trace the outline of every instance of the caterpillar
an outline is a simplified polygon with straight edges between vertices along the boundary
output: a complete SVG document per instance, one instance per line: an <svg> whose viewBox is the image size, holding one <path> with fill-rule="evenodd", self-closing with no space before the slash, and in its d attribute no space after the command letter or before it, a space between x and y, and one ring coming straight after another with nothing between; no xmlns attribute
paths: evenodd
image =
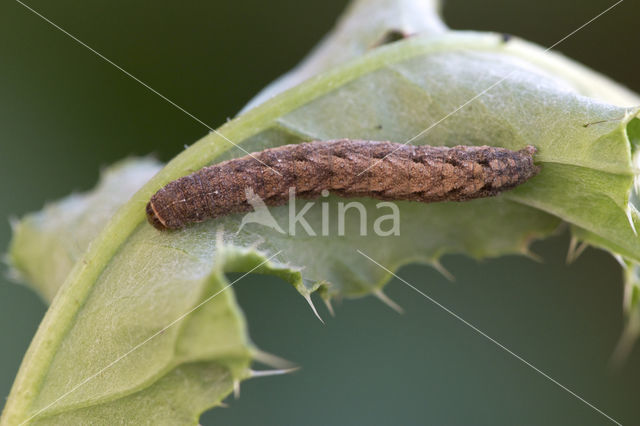
<svg viewBox="0 0 640 426"><path fill-rule="evenodd" d="M245 192L249 188L269 206L283 205L289 200L289 187L301 198L315 198L326 190L343 197L371 197L383 200L402 200L423 202L460 201L493 196L522 184L540 171L532 159L536 151L532 145L518 151L489 146L459 146L453 147L417 146L388 142L343 139L330 141L319 141L282 146L265 150L210 166L169 183L152 196L146 207L147 220L159 230L178 229L189 224L234 213L248 212L252 209Z"/></svg>

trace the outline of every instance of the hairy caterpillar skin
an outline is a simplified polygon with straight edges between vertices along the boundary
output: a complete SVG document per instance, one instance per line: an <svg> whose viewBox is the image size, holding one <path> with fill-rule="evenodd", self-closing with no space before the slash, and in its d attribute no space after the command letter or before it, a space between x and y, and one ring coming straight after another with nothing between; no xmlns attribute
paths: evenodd
<svg viewBox="0 0 640 426"><path fill-rule="evenodd" d="M318 197L324 189L344 197L371 197L384 200L404 200L424 202L459 201L492 196L515 187L536 175L540 171L532 159L536 149L530 145L519 151L487 146L464 146L448 147L414 146L395 143L343 139L332 141L322 141L281 146L210 166L169 183L153 195L146 208L148 221L159 230L182 228L188 224L234 213L250 211L253 207L247 202L246 189L250 188L269 206L283 205L289 201L289 188L293 188L297 197L306 198Z"/></svg>

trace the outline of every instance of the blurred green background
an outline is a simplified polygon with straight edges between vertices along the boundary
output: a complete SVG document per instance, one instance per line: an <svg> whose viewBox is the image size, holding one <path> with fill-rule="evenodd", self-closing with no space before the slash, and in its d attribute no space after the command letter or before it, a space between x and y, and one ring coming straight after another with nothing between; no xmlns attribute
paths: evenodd
<svg viewBox="0 0 640 426"><path fill-rule="evenodd" d="M604 417L394 279L387 292L407 310L400 316L372 298L343 302L324 327L314 318L304 300L288 285L275 279L256 276L243 280L235 289L248 317L252 337L260 347L303 365L297 374L244 382L240 400L228 399L229 407L206 413L202 425L260 425L567 424L593 425L609 423ZM0 7L0 248L7 247L10 236L9 218L40 209L45 202L94 186L100 168L126 156L153 153L165 161L206 133L206 129L12 0L3 0ZM265 1L201 2L94 0L89 2L29 0L28 4L214 127L231 117L262 87L295 64L331 26L347 1ZM571 267L563 263L569 239L565 234L532 246L545 261L542 265L517 256L478 263L463 257L445 257L444 264L458 279L452 284L427 266L408 266L399 271L400 275L622 423L639 425L640 351L635 351L622 371L610 372L605 366L623 325L621 272L612 257L591 248ZM469 1L450 0L445 3L444 15L451 28L510 32L548 47L614 3L610 0ZM560 45L557 49L639 91L637 43L640 3L628 0ZM6 397L22 357L46 308L33 292L2 277L0 284L0 394Z"/></svg>

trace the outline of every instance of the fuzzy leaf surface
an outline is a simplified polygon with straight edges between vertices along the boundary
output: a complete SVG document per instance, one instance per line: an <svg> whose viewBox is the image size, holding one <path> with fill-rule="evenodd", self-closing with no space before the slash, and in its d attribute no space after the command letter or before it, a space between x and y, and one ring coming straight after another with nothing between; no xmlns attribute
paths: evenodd
<svg viewBox="0 0 640 426"><path fill-rule="evenodd" d="M467 32L451 32L404 40L377 48L361 57L327 71L253 109L221 127L218 131L249 152L301 141L352 138L439 145L489 145L518 149L531 144L539 149L535 160L543 167L540 175L503 196L464 203L397 203L400 213L400 236L377 236L371 231L375 219L389 212L375 200L361 199L367 214L367 235L361 235L358 214L346 214L345 235L338 235L335 213L344 200L334 197L318 200L304 216L317 235L313 236L298 227L294 236L250 223L239 231L242 216L233 215L171 232L159 232L145 221L144 206L154 192L168 182L210 164L245 154L221 137L211 133L170 162L124 204L98 234L62 284L26 356L5 409L2 424L16 424L32 417L33 423L63 424L70 419L80 422L103 417L110 409L135 418L142 397L145 407L165 404L166 387L175 386L175 411L147 410L149 422L196 423L199 412L218 403L231 389L230 383L249 377L249 365L258 352L250 343L242 315L230 290L225 291L115 364L111 363L225 287L225 271L273 273L292 283L305 298L317 290L324 298L364 296L381 288L390 275L360 254L358 250L392 270L413 260L436 264L441 255L460 252L477 258L527 253L529 241L549 235L564 221L598 238L600 247L640 262L640 246L631 224L637 225L637 213L630 202L634 173L628 128L638 113L637 96L571 61L516 39L506 44L499 35ZM27 241L16 241L14 247L34 247L43 234L34 220L22 234ZM25 251L16 265L21 271L34 270L30 263L45 259L47 254ZM206 389L219 376L221 387L203 404L188 389ZM280 226L287 231L290 205L270 209ZM323 202L330 212L328 236L322 235ZM62 242L74 237L61 227L58 237ZM482 95L452 115L448 115L483 91Z"/></svg>

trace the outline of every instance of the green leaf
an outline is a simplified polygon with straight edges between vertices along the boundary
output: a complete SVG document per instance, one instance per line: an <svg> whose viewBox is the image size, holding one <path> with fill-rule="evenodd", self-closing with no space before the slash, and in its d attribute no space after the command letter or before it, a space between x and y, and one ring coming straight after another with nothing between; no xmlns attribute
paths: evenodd
<svg viewBox="0 0 640 426"><path fill-rule="evenodd" d="M215 363L194 363L180 366L169 372L155 383L144 389L127 397L85 408L67 411L41 420L37 424L48 425L70 425L85 424L89 418L93 425L133 424L148 424L172 426L178 424L198 424L198 416L194 413L200 413L211 406L211 401L220 400L228 394L233 386L233 378L225 368ZM165 403L149 405L147 401L157 401L161 400Z"/></svg>
<svg viewBox="0 0 640 426"><path fill-rule="evenodd" d="M282 92L297 85L318 74L362 55L382 42L390 34L403 34L407 36L418 34L424 36L441 34L448 29L439 16L440 0L357 0L352 2L343 14L334 29L292 70L282 76L258 93L241 111L241 114Z"/></svg>
<svg viewBox="0 0 640 426"><path fill-rule="evenodd" d="M61 201L48 205L40 212L29 215L14 224L13 237L9 253L10 257L9 262L14 267L13 271L16 278L29 283L49 304L73 266L114 213L162 167L160 163L151 159L127 159L102 172L101 180L94 190L87 194L73 195Z"/></svg>
<svg viewBox="0 0 640 426"><path fill-rule="evenodd" d="M438 145L483 144L519 149L529 144L537 146L541 175L503 196L464 203L397 203L400 213L400 235L375 236L371 225L391 208L372 200L361 200L367 212L367 236L360 235L360 220L355 210L346 216L345 235L336 234L339 198L318 199L304 216L318 235L310 236L299 227L293 236L252 223L240 230L242 217L235 215L195 225L176 232L159 232L145 222L144 206L153 193L168 182L214 162L245 154L218 135L211 133L174 159L125 203L97 235L60 288L27 353L3 413L2 424L16 424L33 417L33 423L88 422L97 418L145 418L151 423L195 423L199 412L225 398L233 382L250 377L249 365L259 354L247 337L244 320L229 288L223 273L251 271L274 274L292 283L306 299L316 290L326 299L377 293L390 276L359 253L364 253L392 270L410 261L425 261L439 268L438 259L446 253L464 253L478 258L528 252L529 241L554 233L562 220L582 230L602 247L640 263L640 251L630 220L637 224L637 214L629 201L634 178L629 130L639 109L626 107L639 101L635 95L564 58L517 39L506 43L499 35L467 32L450 32L406 39L378 48L339 67L330 69L254 108L219 129L221 134L250 151L289 143L345 137ZM46 226L28 218L18 229L13 257L24 276L39 277L32 264L48 256L34 249ZM288 229L289 205L270 210L283 229ZM329 235L322 235L323 208L329 210ZM170 392L175 411L146 409L163 406ZM59 225L56 245L73 237ZM37 284L52 295L55 283ZM475 100L449 117L450 113L477 96ZM194 399L193 392L208 390ZM202 303L192 314L181 317Z"/></svg>

